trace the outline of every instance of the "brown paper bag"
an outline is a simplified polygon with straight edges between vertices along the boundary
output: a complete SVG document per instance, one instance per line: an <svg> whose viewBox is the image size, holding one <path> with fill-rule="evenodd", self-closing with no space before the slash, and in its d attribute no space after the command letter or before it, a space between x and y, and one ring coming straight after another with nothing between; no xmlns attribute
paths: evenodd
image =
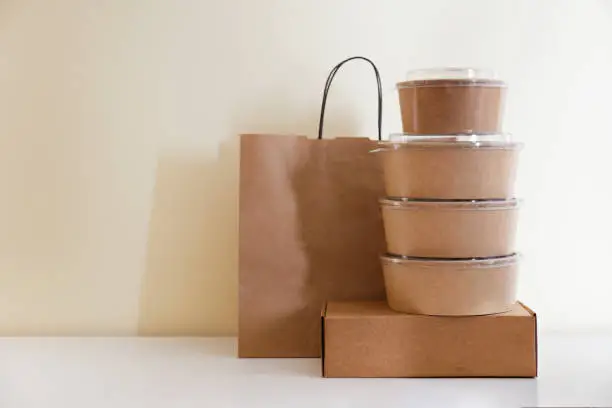
<svg viewBox="0 0 612 408"><path fill-rule="evenodd" d="M382 171L377 157L369 153L377 143L367 138L342 138L327 140L321 138L326 97L333 77L342 64L353 59L364 59L374 66L379 88L379 140L381 132L382 100L379 74L372 61L359 57L353 57L337 65L330 74L324 90L318 140L302 136L247 134L241 136L239 228L239 357L320 357L320 315L325 302L332 300L384 300L385 292L379 257L386 250L378 200L384 193Z"/></svg>

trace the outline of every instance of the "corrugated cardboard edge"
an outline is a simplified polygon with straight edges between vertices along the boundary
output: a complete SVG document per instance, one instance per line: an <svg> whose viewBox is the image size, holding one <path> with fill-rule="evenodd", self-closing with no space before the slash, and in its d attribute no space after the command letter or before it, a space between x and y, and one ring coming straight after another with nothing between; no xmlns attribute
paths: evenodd
<svg viewBox="0 0 612 408"><path fill-rule="evenodd" d="M534 322L534 333L535 355L535 374L532 378L537 378L539 373L539 354L538 335L537 314L530 308L520 301L518 302L521 306L532 315Z"/></svg>
<svg viewBox="0 0 612 408"><path fill-rule="evenodd" d="M321 341L320 345L321 349L320 353L321 357L321 370L322 377L326 377L325 362L325 320L327 309L327 302L323 307L321 313L321 328L320 333L321 337Z"/></svg>

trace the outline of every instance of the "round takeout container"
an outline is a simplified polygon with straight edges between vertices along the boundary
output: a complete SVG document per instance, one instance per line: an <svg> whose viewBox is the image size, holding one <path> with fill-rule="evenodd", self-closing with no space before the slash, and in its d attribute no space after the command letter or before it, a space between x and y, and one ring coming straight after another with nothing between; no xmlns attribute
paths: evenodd
<svg viewBox="0 0 612 408"><path fill-rule="evenodd" d="M507 312L516 301L516 290L519 258L516 253L505 257L461 260L411 258L385 255L381 258L388 303L390 308L400 312L416 314L452 316L493 314Z"/></svg>
<svg viewBox="0 0 612 408"><path fill-rule="evenodd" d="M387 252L391 254L413 257L448 258L475 258L504 256L516 252L514 247L518 215L519 202L515 199L503 200L474 200L460 201L404 199L385 198L380 200L381 209L387 246Z"/></svg>
<svg viewBox="0 0 612 408"><path fill-rule="evenodd" d="M377 149L371 151L379 155L383 169L386 195L390 197L450 199L504 199L514 197L514 193L519 154L524 145L512 141L509 134L424 135L391 134L388 141L380 142Z"/></svg>
<svg viewBox="0 0 612 408"><path fill-rule="evenodd" d="M506 92L506 83L498 79L494 71L472 68L434 68L407 72L406 80L397 84L403 128L405 133L426 134L483 133L501 132Z"/></svg>

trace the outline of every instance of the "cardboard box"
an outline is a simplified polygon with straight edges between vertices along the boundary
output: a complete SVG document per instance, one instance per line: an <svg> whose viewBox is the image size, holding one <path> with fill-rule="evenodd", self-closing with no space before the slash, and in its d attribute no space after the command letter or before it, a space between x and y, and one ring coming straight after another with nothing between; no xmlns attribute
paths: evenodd
<svg viewBox="0 0 612 408"><path fill-rule="evenodd" d="M494 315L455 317L402 314L391 310L385 302L329 302L322 314L322 365L324 377L537 377L537 323L536 314L522 303L518 303L508 312Z"/></svg>

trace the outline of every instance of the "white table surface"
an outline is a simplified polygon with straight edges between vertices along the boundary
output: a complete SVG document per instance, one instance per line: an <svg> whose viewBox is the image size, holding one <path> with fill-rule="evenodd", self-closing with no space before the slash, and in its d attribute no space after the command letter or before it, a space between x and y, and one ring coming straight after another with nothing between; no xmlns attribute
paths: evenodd
<svg viewBox="0 0 612 408"><path fill-rule="evenodd" d="M540 335L540 375L538 379L325 379L320 377L319 359L236 359L236 340L230 338L0 338L0 408L55 407L70 408L116 407L369 407L455 407L586 406L612 406L612 335Z"/></svg>

